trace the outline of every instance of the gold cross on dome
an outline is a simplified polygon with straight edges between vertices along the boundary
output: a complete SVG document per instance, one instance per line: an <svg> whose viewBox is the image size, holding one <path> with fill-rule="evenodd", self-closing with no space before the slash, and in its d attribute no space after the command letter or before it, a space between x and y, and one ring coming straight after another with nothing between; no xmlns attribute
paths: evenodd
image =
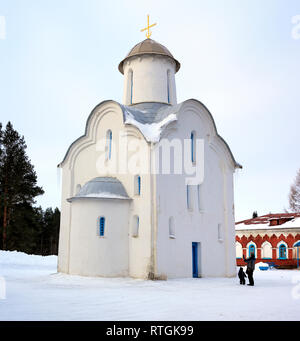
<svg viewBox="0 0 300 341"><path fill-rule="evenodd" d="M141 32L145 31L146 30L147 30L146 37L149 39L152 33L150 30L150 28L156 25L156 23L155 23L151 25L149 25L149 15L147 15L147 27L143 29L141 29Z"/></svg>

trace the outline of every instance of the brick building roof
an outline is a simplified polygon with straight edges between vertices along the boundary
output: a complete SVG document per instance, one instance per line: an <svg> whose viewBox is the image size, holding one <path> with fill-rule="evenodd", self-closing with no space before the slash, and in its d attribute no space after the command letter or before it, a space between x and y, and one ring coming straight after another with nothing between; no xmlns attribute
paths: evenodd
<svg viewBox="0 0 300 341"><path fill-rule="evenodd" d="M279 213L275 214L269 214L237 222L236 223L236 230L251 229L262 229L285 228L300 228L300 213Z"/></svg>

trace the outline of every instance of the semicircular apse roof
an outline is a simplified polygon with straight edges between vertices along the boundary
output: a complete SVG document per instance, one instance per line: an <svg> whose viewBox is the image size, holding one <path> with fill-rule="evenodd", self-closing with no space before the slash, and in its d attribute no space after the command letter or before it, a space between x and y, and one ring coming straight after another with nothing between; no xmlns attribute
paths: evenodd
<svg viewBox="0 0 300 341"><path fill-rule="evenodd" d="M130 199L123 185L117 178L111 177L97 177L87 182L74 197L67 199L68 202L72 202L74 200L87 198L100 199Z"/></svg>

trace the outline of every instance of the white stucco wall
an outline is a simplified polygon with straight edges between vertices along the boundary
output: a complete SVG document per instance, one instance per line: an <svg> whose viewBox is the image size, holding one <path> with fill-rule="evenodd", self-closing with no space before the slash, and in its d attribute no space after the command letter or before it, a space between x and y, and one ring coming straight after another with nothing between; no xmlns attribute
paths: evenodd
<svg viewBox="0 0 300 341"><path fill-rule="evenodd" d="M178 122L173 128L166 132L164 137L170 141L176 138L181 140L190 139L191 131L196 131L197 137L205 140L205 168L204 181L201 187L202 192L201 197L203 199L199 210L198 203L197 186L191 186L192 210L187 208L185 175L156 175L157 207L157 227L156 231L157 243L156 268L157 274L170 278L179 277L192 277L192 242L200 243L199 267L201 276L235 276L235 238L233 204L233 164L220 142L214 135L214 130L208 117L200 107L200 105L193 106L189 109L184 109L178 116ZM175 238L170 238L168 222L170 216L174 216ZM222 240L218 240L218 224L221 224Z"/></svg>
<svg viewBox="0 0 300 341"><path fill-rule="evenodd" d="M128 276L129 272L128 245L128 223L129 201L117 199L86 199L76 200L72 203L70 242L70 255L69 274L79 275L113 277ZM101 216L105 217L105 230L103 238L99 236L99 227L98 220Z"/></svg>
<svg viewBox="0 0 300 341"><path fill-rule="evenodd" d="M151 267L151 205L151 195L150 176L141 174L142 188L140 197L134 194L134 178L136 174L125 172L120 174L114 170L114 165L119 166L119 161L131 154L117 148L124 145L123 139L128 139L128 144L137 143L141 149L140 164L147 165L149 160L149 146L137 128L130 126L124 126L122 112L119 106L113 102L108 102L95 109L91 119L88 124L88 131L86 136L76 142L71 148L66 159L61 166L62 170L62 202L58 266L58 272L75 273L87 275L96 274L106 276L112 276L114 272L109 273L104 269L100 270L97 262L83 270L84 266L78 268L74 265L73 258L82 251L72 232L74 228L80 230L81 225L83 233L87 233L86 238L89 238L88 231L94 228L95 224L94 218L85 215L85 211L88 206L84 201L70 203L66 200L75 195L78 184L82 186L87 182L95 177L106 176L117 177L123 184L129 196L133 199L127 207L128 216L126 221L128 260L128 274L133 277L146 278ZM108 129L112 130L113 146L111 160L105 161L104 155L97 146L97 142L105 138ZM138 239L133 237L131 231L132 220L134 215L139 215L140 226ZM124 226L123 214L115 212L114 224ZM76 206L76 212L83 212L79 227L73 218L74 210ZM119 269L115 269L114 258L108 257L107 264L116 270L115 275L120 274ZM95 238L97 247L102 247L103 243L99 243L96 236L91 235L90 243ZM86 225L85 218L88 222L89 229L83 229ZM86 263L89 258L85 258Z"/></svg>

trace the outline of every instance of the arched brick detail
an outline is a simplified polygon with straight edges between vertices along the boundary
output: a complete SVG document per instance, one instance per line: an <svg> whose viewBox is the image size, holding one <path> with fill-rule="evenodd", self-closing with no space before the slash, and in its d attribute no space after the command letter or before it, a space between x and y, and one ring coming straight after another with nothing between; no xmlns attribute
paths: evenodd
<svg viewBox="0 0 300 341"><path fill-rule="evenodd" d="M248 238L248 242L252 241L253 242L255 243L255 239L253 235L250 235Z"/></svg>
<svg viewBox="0 0 300 341"><path fill-rule="evenodd" d="M287 243L289 248L292 248L294 244L296 241L295 237L293 236L291 235L293 234L288 234L288 235L286 239L286 243Z"/></svg>
<svg viewBox="0 0 300 341"><path fill-rule="evenodd" d="M270 238L270 242L272 245L272 247L276 247L277 243L278 243L278 239L274 233Z"/></svg>
<svg viewBox="0 0 300 341"><path fill-rule="evenodd" d="M248 239L243 235L241 239L240 240L241 243L243 248L246 248L246 246L248 243Z"/></svg>
<svg viewBox="0 0 300 341"><path fill-rule="evenodd" d="M262 242L263 240L261 236L259 235L258 234L255 238L255 242L257 246L257 248L261 248Z"/></svg>
<svg viewBox="0 0 300 341"><path fill-rule="evenodd" d="M270 242L270 237L266 234L265 234L262 239L262 243L266 241Z"/></svg>

